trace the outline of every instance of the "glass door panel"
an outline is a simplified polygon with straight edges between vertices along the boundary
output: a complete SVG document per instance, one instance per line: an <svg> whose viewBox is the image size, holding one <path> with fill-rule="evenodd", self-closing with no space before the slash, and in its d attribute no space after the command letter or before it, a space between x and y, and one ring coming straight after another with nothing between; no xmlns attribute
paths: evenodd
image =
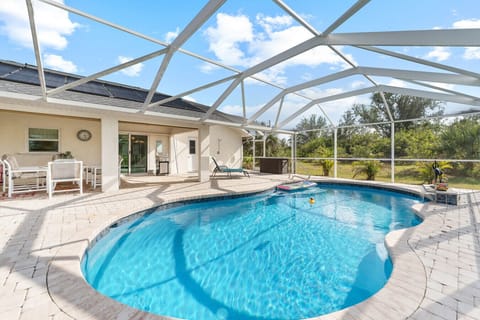
<svg viewBox="0 0 480 320"><path fill-rule="evenodd" d="M130 150L129 143L129 134L120 134L119 137L119 153L123 160L121 164L121 173L124 173L128 174L129 172L129 148Z"/></svg>
<svg viewBox="0 0 480 320"><path fill-rule="evenodd" d="M147 148L148 150L147 136L141 135L131 135L130 140L130 151L131 149L130 158L130 173L147 173Z"/></svg>

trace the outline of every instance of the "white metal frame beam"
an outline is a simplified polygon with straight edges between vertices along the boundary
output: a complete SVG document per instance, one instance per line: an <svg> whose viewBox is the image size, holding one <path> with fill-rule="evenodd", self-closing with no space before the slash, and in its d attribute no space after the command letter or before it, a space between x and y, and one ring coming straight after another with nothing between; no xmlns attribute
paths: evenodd
<svg viewBox="0 0 480 320"><path fill-rule="evenodd" d="M421 46L436 47L440 46L457 47L479 47L478 35L480 34L480 29L437 29L433 30L396 31L374 32L344 33L331 34L327 37L317 37L317 45L339 45L362 46Z"/></svg>
<svg viewBox="0 0 480 320"><path fill-rule="evenodd" d="M436 62L431 61L415 57L400 53L372 46L356 46L361 49L366 50L377 53L381 55L393 57L403 60L408 61L427 66L447 71L473 77L480 79L480 74L467 70L459 68L454 67Z"/></svg>
<svg viewBox="0 0 480 320"><path fill-rule="evenodd" d="M140 112L144 112L148 107L169 64L174 54L206 21L223 5L226 0L210 0L193 19L168 47L168 50L158 70L142 108Z"/></svg>
<svg viewBox="0 0 480 320"><path fill-rule="evenodd" d="M303 53L319 45L324 38L322 34L321 36L316 36L305 41L282 52L251 67L239 74L239 76L220 96L214 103L202 119L203 120L208 119L211 115L220 105L233 91L243 79L258 73L298 55ZM327 28L326 34L336 28L364 6L369 0L360 0L349 9L348 9L344 15L335 21L332 25Z"/></svg>
<svg viewBox="0 0 480 320"><path fill-rule="evenodd" d="M31 0L26 0L26 4L28 13L29 24L31 32L34 51L38 70L38 74L40 85L42 95L42 99L46 101L47 99L46 86L46 82L44 73L40 46L37 34L36 26L34 16L34 11L33 6Z"/></svg>
<svg viewBox="0 0 480 320"><path fill-rule="evenodd" d="M456 84L472 86L480 86L480 80L470 75L461 75L448 73L444 73L406 70L368 67L358 67L345 70L316 79L311 80L285 89L268 102L253 115L249 119L245 124L250 124L257 120L260 116L271 108L276 102L290 93L334 81L351 76L358 75L390 77L405 80L417 80L434 82L452 84ZM378 86L375 82L374 86Z"/></svg>
<svg viewBox="0 0 480 320"><path fill-rule="evenodd" d="M106 69L102 71L80 79L59 87L52 89L48 90L47 93L50 96L67 90L88 82L102 77L129 67L134 65L148 60L161 55L165 53L168 50L165 48L154 52L132 60L126 62L110 68Z"/></svg>
<svg viewBox="0 0 480 320"><path fill-rule="evenodd" d="M352 91L330 96L317 99L310 102L303 107L298 110L285 119L279 124L279 128L282 128L293 120L301 114L307 111L313 106L317 104L334 100L338 100L346 98L353 96L356 96L373 92L378 88L374 86L370 87Z"/></svg>
<svg viewBox="0 0 480 320"><path fill-rule="evenodd" d="M305 112L313 106L314 104L327 102L365 94L375 92L382 92L382 91L404 95L414 96L424 98L442 101L452 102L462 104L476 106L480 106L480 100L478 99L441 93L425 91L416 89L404 88L385 85L378 85L380 86L375 86L347 92L317 99L307 104L303 107L292 114L279 124L278 128L282 128L301 114Z"/></svg>
<svg viewBox="0 0 480 320"><path fill-rule="evenodd" d="M197 14L171 44L167 43L52 0L37 0L44 3L162 46L163 48L122 64L104 70L57 88L47 90L43 68L41 53L34 17L34 9L31 0L26 0L33 45L38 69L42 98L46 101L48 97L77 86L159 56L164 56L140 112L148 113L148 108L158 106L193 93L230 81L230 85L223 91L199 122L211 122L211 116L240 84L244 122L243 127L256 126L255 121L280 100L280 105L277 112L273 129L277 130L285 126L293 119L316 104L328 120L328 113L318 104L368 92L389 92L412 95L426 98L475 106L479 105L479 98L459 91L439 87L434 83L441 83L480 87L480 74L478 73L384 49L378 46L480 47L479 37L480 29L449 29L340 33L332 33L364 7L371 0L358 0L321 33L281 0L272 1L311 33L313 37L243 71L180 48L227 0L210 0ZM319 46L326 46L353 68L325 76L287 88L285 88L256 76L260 72ZM157 102L150 103L173 56L177 51L200 60L231 71L234 75L205 84ZM345 55L335 47L337 45L353 47L446 71L451 73L415 71L411 70L357 66ZM354 75L362 75L374 86L318 99L302 93L301 90L342 79ZM248 119L246 112L247 107L244 82L248 77L282 90ZM285 98L289 94L293 94L309 100L307 104L279 123L284 108ZM434 90L430 91L396 87L379 84L371 78L373 76L398 79ZM393 120L387 105L390 120Z"/></svg>

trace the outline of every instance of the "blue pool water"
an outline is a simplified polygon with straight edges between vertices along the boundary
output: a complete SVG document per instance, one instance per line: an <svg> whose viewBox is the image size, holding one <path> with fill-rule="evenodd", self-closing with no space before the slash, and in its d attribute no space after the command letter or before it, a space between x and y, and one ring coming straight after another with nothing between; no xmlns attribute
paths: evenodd
<svg viewBox="0 0 480 320"><path fill-rule="evenodd" d="M420 200L412 196L376 189L336 185L321 184L317 187L295 192L272 192L237 198L192 203L167 209L163 208L114 226L85 255L81 266L88 282L101 293L128 305L153 313L188 319L295 319L313 317L344 308L364 300L382 288L390 275L393 266L384 245L384 236L391 230L408 227L421 223L410 207ZM316 200L312 205L309 200L311 196Z"/></svg>

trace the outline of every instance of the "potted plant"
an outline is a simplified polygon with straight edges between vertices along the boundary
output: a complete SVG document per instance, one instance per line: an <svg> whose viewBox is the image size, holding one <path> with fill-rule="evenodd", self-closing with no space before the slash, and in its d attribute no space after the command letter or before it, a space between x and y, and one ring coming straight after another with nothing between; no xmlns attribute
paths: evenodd
<svg viewBox="0 0 480 320"><path fill-rule="evenodd" d="M439 191L447 191L448 189L448 178L445 176L443 176L440 180L435 186L436 190Z"/></svg>
<svg viewBox="0 0 480 320"><path fill-rule="evenodd" d="M64 152L59 154L58 158L61 159L72 159L74 158L71 152L70 151L66 151Z"/></svg>

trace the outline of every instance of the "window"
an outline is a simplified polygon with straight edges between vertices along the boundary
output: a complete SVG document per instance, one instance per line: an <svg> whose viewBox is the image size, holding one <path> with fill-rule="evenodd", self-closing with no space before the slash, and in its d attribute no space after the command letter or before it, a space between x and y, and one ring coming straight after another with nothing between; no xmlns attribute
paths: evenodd
<svg viewBox="0 0 480 320"><path fill-rule="evenodd" d="M28 128L28 152L59 152L59 129Z"/></svg>
<svg viewBox="0 0 480 320"><path fill-rule="evenodd" d="M156 143L156 155L158 156L163 155L163 142L157 140Z"/></svg>
<svg viewBox="0 0 480 320"><path fill-rule="evenodd" d="M196 141L194 140L189 140L189 154L196 154Z"/></svg>

